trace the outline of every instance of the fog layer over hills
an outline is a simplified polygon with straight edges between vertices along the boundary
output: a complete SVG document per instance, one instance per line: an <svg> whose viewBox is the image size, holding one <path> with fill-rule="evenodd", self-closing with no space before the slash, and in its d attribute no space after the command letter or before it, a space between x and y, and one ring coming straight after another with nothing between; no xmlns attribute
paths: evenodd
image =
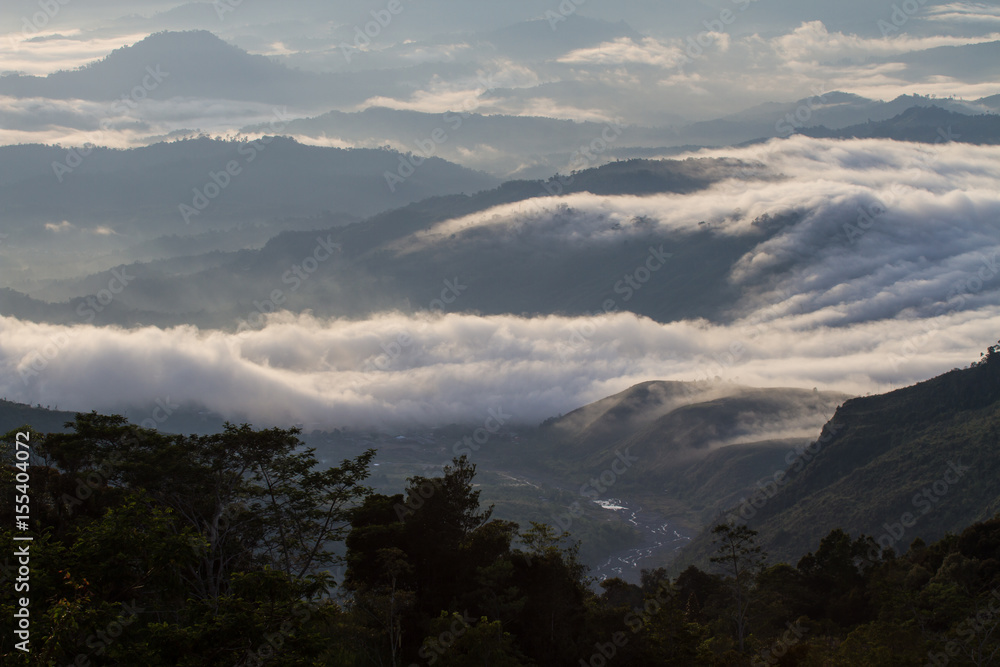
<svg viewBox="0 0 1000 667"><path fill-rule="evenodd" d="M236 266L248 266L256 297L226 288L216 295L221 304L247 297L254 304L222 332L189 327L94 329L98 307L81 300L71 327L3 319L4 393L8 398L70 407L83 396L98 409L180 395L222 413L251 412L258 419L290 419L324 425L486 420L490 410L503 410L513 421L536 422L648 379L731 379L747 385L813 387L860 393L908 383L967 363L1000 326L997 273L1000 148L956 143L902 144L881 140L838 141L801 138L699 155L733 157L748 168L684 194L544 196L402 228L371 228L367 247L344 244L334 262L305 262L317 248L317 234L301 235L296 265L314 269L298 281L304 296L298 300L294 279L252 263L214 270L200 279L218 281ZM337 296L359 287L352 280L363 266L371 295L414 296L405 308L338 313ZM585 282L552 283L548 265L611 256L626 269ZM325 314L269 314L287 296L296 309L312 308ZM139 279L118 289L114 304L146 289ZM422 298L404 288L410 274L425 276ZM707 316L684 316L687 304L714 303ZM746 250L719 264L717 249L742 244ZM702 280L712 274L730 289L721 297ZM181 276L160 286L168 295L194 278ZM673 299L683 304L675 309L661 307ZM693 281L689 272L710 266ZM520 302L534 305L522 315Z"/></svg>

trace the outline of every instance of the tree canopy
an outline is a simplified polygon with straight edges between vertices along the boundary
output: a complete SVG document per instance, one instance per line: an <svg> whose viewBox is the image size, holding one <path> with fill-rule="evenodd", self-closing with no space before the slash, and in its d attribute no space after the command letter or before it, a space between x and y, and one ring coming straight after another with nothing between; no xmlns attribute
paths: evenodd
<svg viewBox="0 0 1000 667"><path fill-rule="evenodd" d="M639 585L613 578L596 583L588 575L570 535L543 524L520 525L494 516L492 507L481 507L475 464L460 456L434 477L414 476L397 495L375 493L365 485L373 450L324 469L293 429L263 429L227 424L221 433L205 436L170 435L135 427L122 417L79 414L66 434L31 434L31 575L32 652L18 652L10 627L14 604L10 558L2 570L0 659L4 665L297 666L442 665L456 667L620 665L993 665L1000 660L1000 516L928 545L917 539L903 556L882 548L871 538L834 530L795 564L767 562L752 530L738 523L715 526L716 550L708 571L692 566L675 576L662 569L642 572ZM19 469L5 447L0 482L5 498L15 494ZM13 544L14 507L5 502L0 509L5 544ZM338 589L330 573L335 565L346 566L344 583Z"/></svg>

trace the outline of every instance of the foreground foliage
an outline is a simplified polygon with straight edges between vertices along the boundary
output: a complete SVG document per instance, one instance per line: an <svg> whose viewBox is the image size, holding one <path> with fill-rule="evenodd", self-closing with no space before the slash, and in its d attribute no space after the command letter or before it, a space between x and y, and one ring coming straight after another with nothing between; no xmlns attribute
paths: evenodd
<svg viewBox="0 0 1000 667"><path fill-rule="evenodd" d="M882 549L870 538L834 530L796 564L769 564L751 529L734 523L716 526L711 572L691 566L674 579L662 570L644 572L638 585L611 578L594 591L574 547L547 525L522 526L493 517L479 502L474 465L460 457L435 477L413 477L397 496L375 494L364 485L374 451L323 471L292 430L231 426L213 436L173 436L134 427L121 418L78 414L69 434L32 434L31 500L32 526L32 653L17 652L10 624L15 604L9 554L2 573L0 659L3 665L295 666L316 665L570 666L589 665L1000 665L1000 518L977 524L928 546L917 539L904 557ZM0 493L13 497L15 467L6 448ZM0 527L14 526L13 507L0 505ZM338 587L329 573L342 565L345 578ZM3 544L14 544L8 529Z"/></svg>

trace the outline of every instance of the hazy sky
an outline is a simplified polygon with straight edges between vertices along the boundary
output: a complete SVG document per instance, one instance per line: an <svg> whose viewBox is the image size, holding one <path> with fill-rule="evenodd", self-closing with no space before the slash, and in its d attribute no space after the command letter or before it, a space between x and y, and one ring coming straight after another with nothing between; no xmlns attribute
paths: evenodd
<svg viewBox="0 0 1000 667"><path fill-rule="evenodd" d="M789 0L575 1L447 2L440 0L373 0L362 2L223 0L196 3L15 0L0 7L0 68L40 76L85 65L158 31L206 30L253 54L263 54L284 65L327 74L356 74L355 78L326 80L322 85L339 87L343 94L318 100L314 91L290 89L280 101L296 115L316 115L332 109L351 111L377 106L436 113L459 110L660 125L718 117L764 102L797 100L837 89L880 100L908 93L976 99L998 93L1000 7L984 3L898 3L886 1L801 2ZM255 86L255 73L240 67L216 71L220 55L204 46L178 42L172 50L143 53L167 72L184 50L203 58L201 74L218 85L216 94L192 95L189 82L168 79L141 104L110 109L92 96L82 103L78 93L10 94L10 87L0 86L3 142L50 141L128 145L184 128L226 134L267 117L271 110L243 95ZM98 137L86 125L113 118L114 128ZM110 87L124 95L142 78L137 76ZM114 79L114 72L101 70L99 78Z"/></svg>

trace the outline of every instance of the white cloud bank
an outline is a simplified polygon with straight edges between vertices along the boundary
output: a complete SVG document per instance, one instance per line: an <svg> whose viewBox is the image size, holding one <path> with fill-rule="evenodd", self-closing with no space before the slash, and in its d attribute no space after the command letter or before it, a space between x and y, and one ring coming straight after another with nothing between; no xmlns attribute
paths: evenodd
<svg viewBox="0 0 1000 667"><path fill-rule="evenodd" d="M228 416L245 414L258 423L305 423L307 428L412 424L474 423L486 418L489 409L501 409L519 423L535 423L650 379L695 380L719 378L754 386L817 387L854 393L874 392L917 381L969 362L1000 330L1000 308L992 307L924 320L896 320L800 331L793 316L763 324L745 320L726 326L697 321L662 324L626 313L589 318L452 315L413 317L388 313L366 321L317 320L308 316L274 315L264 329L239 335L190 328L121 330L39 325L0 317L0 392L11 400L58 405L63 409L111 411L165 399L196 403Z"/></svg>
<svg viewBox="0 0 1000 667"><path fill-rule="evenodd" d="M683 234L702 227L719 236L756 238L752 249L733 265L728 278L742 294L729 319L660 323L628 313L583 317L540 317L380 313L362 322L278 313L262 329L238 335L189 327L122 329L41 325L0 317L0 396L31 403L57 404L64 409L109 411L162 399L191 401L228 416L243 414L260 423L304 423L309 427L476 422L500 408L520 422L534 423L650 379L724 379L754 386L790 386L860 393L884 391L967 365L1000 336L1000 148L958 144L918 145L879 141L830 141L797 137L737 150L704 151L699 156L725 155L769 168L750 167L700 193L643 197L605 197L587 194L540 198L450 221L401 245L433 244L456 233L449 243L541 243L541 247L612 243L631 231L608 224L644 214L664 231ZM767 214L778 228L765 235L753 221ZM872 217L859 219L859 207Z"/></svg>

